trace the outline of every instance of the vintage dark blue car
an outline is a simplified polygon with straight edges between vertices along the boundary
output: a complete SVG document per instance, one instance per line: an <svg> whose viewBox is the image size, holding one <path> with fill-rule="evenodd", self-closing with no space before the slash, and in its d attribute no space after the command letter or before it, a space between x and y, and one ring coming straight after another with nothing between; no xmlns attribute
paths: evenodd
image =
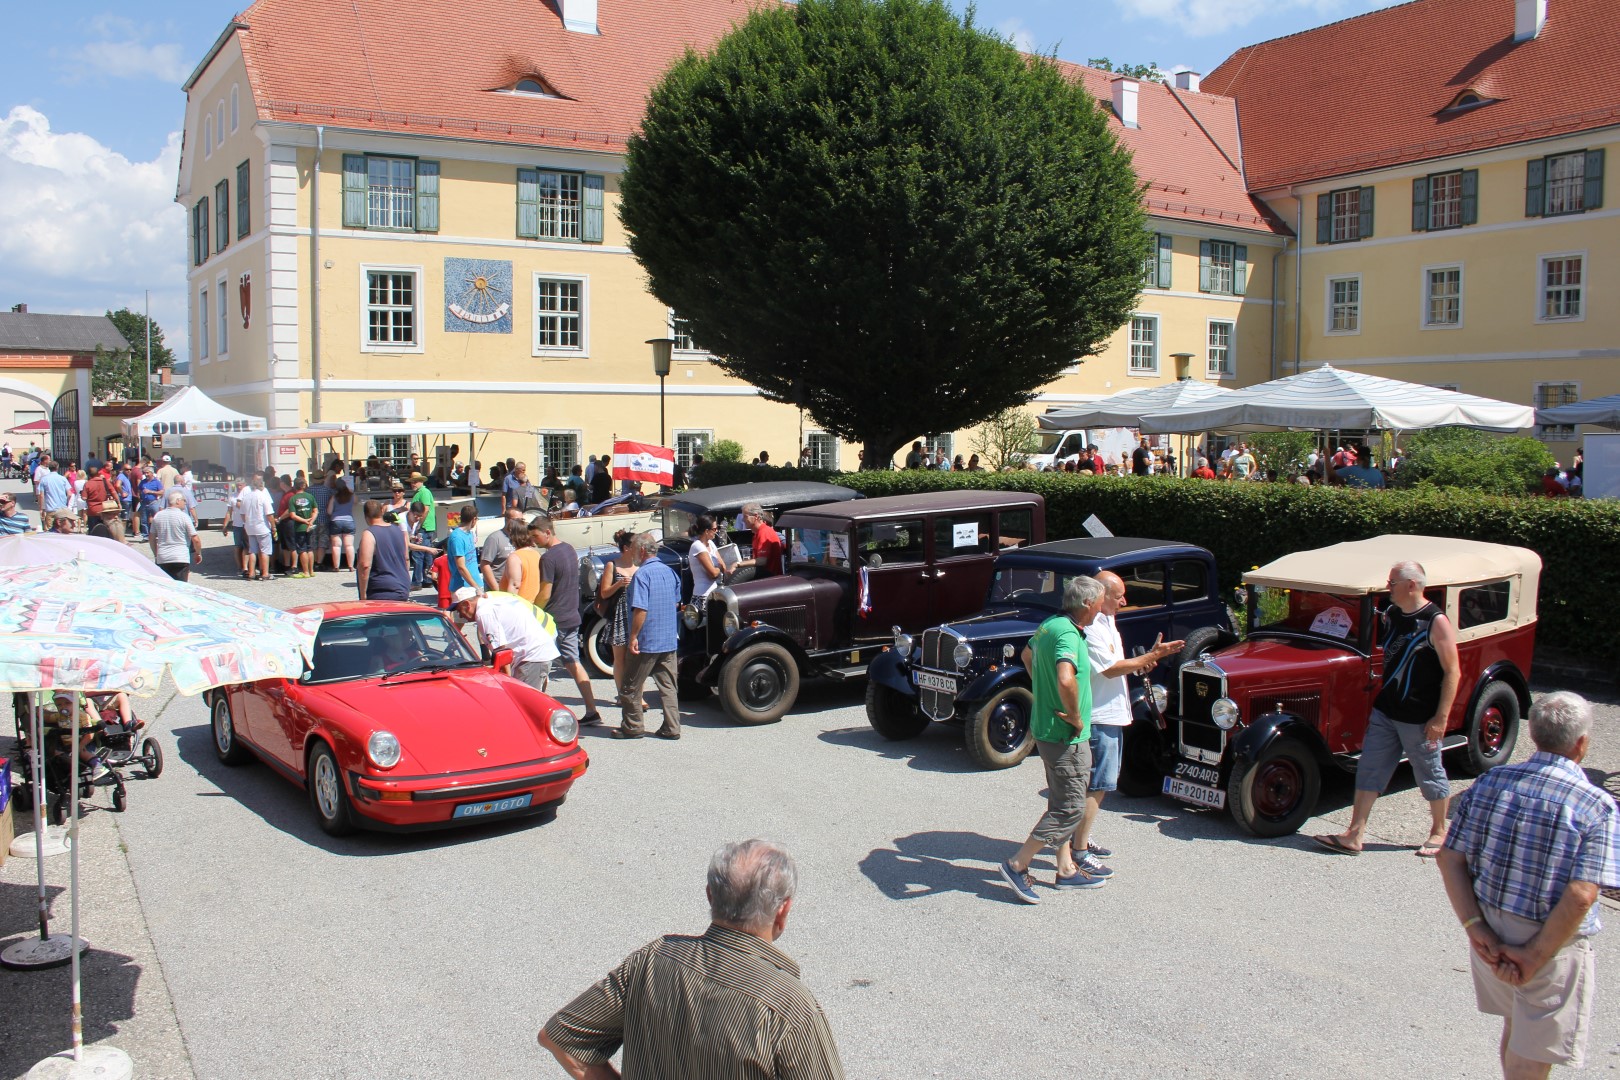
<svg viewBox="0 0 1620 1080"><path fill-rule="evenodd" d="M1073 577L1111 570L1125 581L1127 599L1116 618L1127 654L1147 649L1161 633L1165 640L1186 639L1186 646L1132 691L1136 721L1126 740L1126 765L1137 772L1154 767L1166 702L1165 686L1176 682L1159 671L1173 671L1213 647L1233 640L1229 614L1220 596L1214 557L1202 547L1154 539L1106 537L1055 541L1004 553L997 558L984 609L977 616L928 629L917 635L896 632L892 647L870 664L866 705L870 725L887 739L904 740L920 735L934 721L961 723L968 752L983 768L996 769L1018 765L1034 748L1028 722L1032 700L1028 674L1019 661L1022 650L1042 622L1060 612L1064 588ZM1132 775L1133 786L1158 791L1157 777Z"/></svg>

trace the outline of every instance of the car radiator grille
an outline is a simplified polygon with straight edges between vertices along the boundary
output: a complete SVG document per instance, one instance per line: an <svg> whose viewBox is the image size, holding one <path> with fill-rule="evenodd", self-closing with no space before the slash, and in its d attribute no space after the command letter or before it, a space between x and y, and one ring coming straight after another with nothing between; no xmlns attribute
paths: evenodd
<svg viewBox="0 0 1620 1080"><path fill-rule="evenodd" d="M954 632L942 627L926 629L920 637L916 665L918 669L949 676L955 681L956 670L952 654L961 637ZM936 720L949 720L955 713L955 693L919 686L918 690L919 706L926 716Z"/></svg>
<svg viewBox="0 0 1620 1080"><path fill-rule="evenodd" d="M806 610L802 607L788 607L784 608L763 610L752 615L749 620L772 626L782 631L801 646L807 643L807 621Z"/></svg>
<svg viewBox="0 0 1620 1080"><path fill-rule="evenodd" d="M1184 719L1203 724L1212 724L1210 706L1224 694L1223 680L1216 674L1183 669L1181 676L1181 690L1178 709Z"/></svg>
<svg viewBox="0 0 1620 1080"><path fill-rule="evenodd" d="M1321 695L1317 692L1296 694L1271 695L1253 698L1251 709L1245 714L1251 722L1265 714L1280 711L1297 717L1314 726L1319 722L1321 707Z"/></svg>
<svg viewBox="0 0 1620 1080"><path fill-rule="evenodd" d="M721 652L727 636L724 626L724 621L727 610L725 600L712 595L708 601L705 629L706 635L706 651L709 656L718 656Z"/></svg>

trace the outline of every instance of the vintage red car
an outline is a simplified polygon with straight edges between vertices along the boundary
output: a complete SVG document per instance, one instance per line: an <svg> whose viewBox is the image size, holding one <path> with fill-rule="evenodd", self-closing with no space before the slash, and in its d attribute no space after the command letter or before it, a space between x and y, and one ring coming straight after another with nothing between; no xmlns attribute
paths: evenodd
<svg viewBox="0 0 1620 1080"><path fill-rule="evenodd" d="M220 761L233 766L257 757L306 790L321 828L337 836L360 827L398 831L434 828L554 811L589 763L577 741L578 721L567 707L496 669L509 666L509 652L483 660L444 613L420 605L396 602L341 602L296 609L323 613L310 665L297 680L279 679L222 688L210 695L213 742Z"/></svg>
<svg viewBox="0 0 1620 1080"><path fill-rule="evenodd" d="M1314 813L1324 769L1355 770L1371 708L1382 684L1381 609L1388 604L1387 573L1398 561L1415 560L1427 571L1426 596L1443 610L1457 631L1461 679L1442 745L1452 756L1451 768L1473 776L1510 759L1530 700L1528 680L1534 645L1540 557L1528 549L1452 538L1390 535L1291 554L1245 574L1246 639L1203 655L1180 669L1175 703L1159 730L1139 722L1127 734L1126 765L1139 767L1132 786L1140 788L1140 765L1156 756L1164 794L1198 805L1229 809L1244 829L1261 836L1293 833Z"/></svg>

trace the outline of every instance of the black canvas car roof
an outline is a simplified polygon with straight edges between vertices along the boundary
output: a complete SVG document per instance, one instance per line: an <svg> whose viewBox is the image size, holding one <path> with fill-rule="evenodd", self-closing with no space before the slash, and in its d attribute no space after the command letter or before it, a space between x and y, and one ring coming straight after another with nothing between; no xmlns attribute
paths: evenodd
<svg viewBox="0 0 1620 1080"><path fill-rule="evenodd" d="M861 498L860 494L849 488L826 483L794 480L752 482L707 488L691 489L683 493L662 498L655 504L658 509L679 509L694 513L735 512L750 502L758 502L767 508L812 506Z"/></svg>
<svg viewBox="0 0 1620 1080"><path fill-rule="evenodd" d="M1062 556L1095 559L1106 559L1153 550L1162 550L1167 553L1198 551L1204 550L1194 546L1166 540L1134 537L1111 537L1093 538L1087 537L1061 540L1026 547L1004 553L1004 555Z"/></svg>

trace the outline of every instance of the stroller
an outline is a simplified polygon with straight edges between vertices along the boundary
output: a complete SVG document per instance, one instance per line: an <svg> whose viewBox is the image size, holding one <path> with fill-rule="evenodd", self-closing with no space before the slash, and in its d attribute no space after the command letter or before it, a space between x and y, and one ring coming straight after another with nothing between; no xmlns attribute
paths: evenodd
<svg viewBox="0 0 1620 1080"><path fill-rule="evenodd" d="M81 712L78 737L74 738L66 695L61 695L56 703L60 708L46 710L43 728L44 788L50 824L61 825L66 821L70 807L72 756L88 735L91 761L79 761L80 800L87 801L97 788L111 788L111 808L116 812L124 811L127 803L126 770L138 766L144 779L159 777L163 768L162 748L154 738L140 736L146 725L131 712L128 722L121 717L117 696L88 694L90 713ZM28 784L34 783L34 761L30 744L30 702L27 694L14 694L14 709L20 749ZM96 762L106 769L100 776L92 776ZM31 787L27 799L33 800Z"/></svg>

